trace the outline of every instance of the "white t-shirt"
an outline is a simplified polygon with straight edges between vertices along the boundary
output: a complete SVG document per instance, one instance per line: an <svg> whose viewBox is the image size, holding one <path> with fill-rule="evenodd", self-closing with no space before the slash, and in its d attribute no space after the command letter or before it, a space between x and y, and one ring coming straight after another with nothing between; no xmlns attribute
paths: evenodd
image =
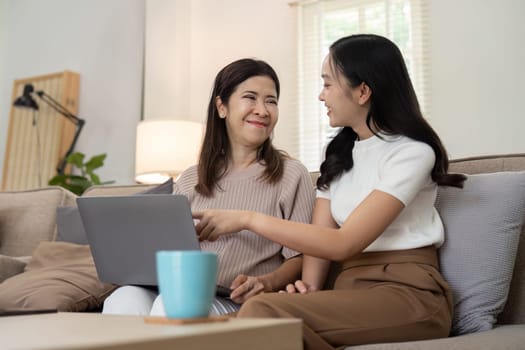
<svg viewBox="0 0 525 350"><path fill-rule="evenodd" d="M431 178L431 173L435 160L435 154L430 146L403 136L392 136L381 134L383 139L373 136L362 141L356 141L353 150L354 166L350 171L343 173L339 178L332 182L326 191L317 191L317 197L329 199L334 220L340 227L357 206L375 189L389 194L400 200L405 206L401 213L383 233L363 251L365 252L378 251L411 249L430 245L441 246L444 240L444 231L442 222L434 206L437 193L437 185Z"/></svg>

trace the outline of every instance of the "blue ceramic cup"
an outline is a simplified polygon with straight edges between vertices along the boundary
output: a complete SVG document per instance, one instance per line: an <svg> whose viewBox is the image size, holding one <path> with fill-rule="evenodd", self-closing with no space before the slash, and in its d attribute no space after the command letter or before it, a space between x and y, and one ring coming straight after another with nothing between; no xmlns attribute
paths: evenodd
<svg viewBox="0 0 525 350"><path fill-rule="evenodd" d="M215 253L200 251L190 251L157 251L156 256L157 271L159 290L162 297L167 318L189 318L208 317L214 297L216 286L218 259Z"/></svg>

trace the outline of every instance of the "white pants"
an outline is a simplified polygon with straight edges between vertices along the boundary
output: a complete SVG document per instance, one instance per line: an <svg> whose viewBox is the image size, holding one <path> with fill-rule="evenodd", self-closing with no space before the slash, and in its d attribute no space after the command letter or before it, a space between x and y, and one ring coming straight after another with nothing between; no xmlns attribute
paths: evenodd
<svg viewBox="0 0 525 350"><path fill-rule="evenodd" d="M104 302L102 313L107 314L134 315L142 315L165 316L164 306L162 301L162 297L152 290L135 286L124 286L115 290ZM220 297L216 297L213 302L209 315L221 315L238 311L241 306L228 299Z"/></svg>
<svg viewBox="0 0 525 350"><path fill-rule="evenodd" d="M134 315L149 315L154 301L158 294L156 291L145 288L134 286L124 286L117 289L108 297L104 301L102 313L107 314Z"/></svg>
<svg viewBox="0 0 525 350"><path fill-rule="evenodd" d="M241 305L235 303L229 299L224 298L220 297L215 297L210 310L210 315L222 315L233 312L237 312L240 308ZM161 294L155 300L151 309L150 315L155 316L166 316Z"/></svg>

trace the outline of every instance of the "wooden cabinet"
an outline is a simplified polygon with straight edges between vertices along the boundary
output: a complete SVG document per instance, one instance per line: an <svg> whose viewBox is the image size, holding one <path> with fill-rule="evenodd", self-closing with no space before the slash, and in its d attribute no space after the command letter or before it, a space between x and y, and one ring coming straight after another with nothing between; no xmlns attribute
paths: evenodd
<svg viewBox="0 0 525 350"><path fill-rule="evenodd" d="M20 190L45 187L50 179L56 174L56 168L64 156L73 139L75 131L75 125L53 109L35 94L32 95L39 107L38 111L25 108L11 107L9 118L9 123L3 169L2 190ZM22 96L25 84L32 84L35 91L43 91L69 110L73 114L77 114L80 75L71 71L65 71L57 73L16 80L13 86L12 103L18 96Z"/></svg>

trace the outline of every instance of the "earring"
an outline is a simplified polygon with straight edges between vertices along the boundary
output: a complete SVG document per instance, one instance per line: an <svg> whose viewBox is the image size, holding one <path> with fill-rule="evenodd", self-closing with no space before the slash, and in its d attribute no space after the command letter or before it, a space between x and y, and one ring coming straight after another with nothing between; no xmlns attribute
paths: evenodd
<svg viewBox="0 0 525 350"><path fill-rule="evenodd" d="M220 117L221 119L225 119L226 117L226 115L221 114Z"/></svg>

